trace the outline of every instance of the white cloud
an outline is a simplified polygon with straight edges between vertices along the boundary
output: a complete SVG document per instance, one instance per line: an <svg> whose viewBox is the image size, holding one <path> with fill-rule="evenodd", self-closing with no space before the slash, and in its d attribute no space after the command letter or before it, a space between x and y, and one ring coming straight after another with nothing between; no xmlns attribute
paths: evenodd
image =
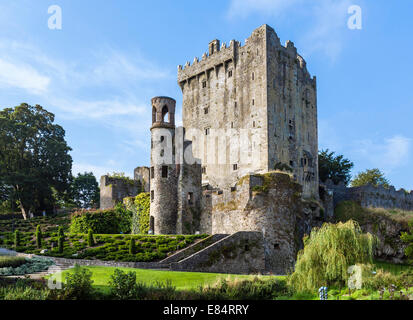
<svg viewBox="0 0 413 320"><path fill-rule="evenodd" d="M72 174L76 177L78 173L93 172L99 183L102 175L112 174L114 172L120 172L119 164L115 161L111 160L113 161L108 161L108 165L106 166L101 166L93 165L85 163L78 163L74 162L72 168ZM131 175L127 174L127 172L124 172L126 176L128 176L132 178Z"/></svg>
<svg viewBox="0 0 413 320"><path fill-rule="evenodd" d="M297 28L303 29L301 38L296 42L301 42L303 47L301 51L307 56L317 52L320 52L329 58L334 61L341 52L343 44L343 33L346 29L348 16L347 9L353 3L349 0L319 0L315 1L299 0L232 0L228 12L228 17L232 19L240 17L244 18L251 14L257 13L267 17L281 17L288 16L289 21L299 21Z"/></svg>
<svg viewBox="0 0 413 320"><path fill-rule="evenodd" d="M46 76L42 75L35 69L29 65L19 62L13 62L4 60L0 56L0 87L8 89L9 88L16 88L23 89L33 94L42 94L47 92L50 83L50 79Z"/></svg>
<svg viewBox="0 0 413 320"><path fill-rule="evenodd" d="M144 113L146 108L145 105L128 101L116 100L100 100L90 101L73 99L73 100L57 100L52 99L51 104L63 111L62 116L71 119L98 119L116 116L126 116L128 115L136 117Z"/></svg>
<svg viewBox="0 0 413 320"><path fill-rule="evenodd" d="M94 172L93 173L99 182L101 176L111 173L119 169L115 166L117 165L109 166L98 166L84 163L80 163L74 162L72 168L72 173L75 177L78 173L92 172Z"/></svg>
<svg viewBox="0 0 413 320"><path fill-rule="evenodd" d="M341 52L343 44L342 34L346 27L348 16L347 12L348 8L351 4L351 1L347 0L323 0L317 1L313 10L314 22L312 28L303 35L303 48L304 54L309 55L315 52L321 52L334 61Z"/></svg>
<svg viewBox="0 0 413 320"><path fill-rule="evenodd" d="M376 167L381 169L388 173L408 163L410 155L411 139L401 135L396 135L392 137L385 139L381 142L375 142L369 139L361 140L356 142L357 148L356 146L355 152L359 154L362 158L367 160L371 165L371 167Z"/></svg>

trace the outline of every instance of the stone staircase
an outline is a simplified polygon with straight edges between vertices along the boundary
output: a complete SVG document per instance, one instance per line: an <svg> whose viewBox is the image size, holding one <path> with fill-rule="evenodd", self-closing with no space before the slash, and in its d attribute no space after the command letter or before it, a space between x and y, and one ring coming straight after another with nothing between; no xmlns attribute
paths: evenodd
<svg viewBox="0 0 413 320"><path fill-rule="evenodd" d="M166 265L170 265L170 264L178 262L211 245L215 243L228 236L228 234L216 234L208 237L183 249L171 255L159 262L159 264Z"/></svg>

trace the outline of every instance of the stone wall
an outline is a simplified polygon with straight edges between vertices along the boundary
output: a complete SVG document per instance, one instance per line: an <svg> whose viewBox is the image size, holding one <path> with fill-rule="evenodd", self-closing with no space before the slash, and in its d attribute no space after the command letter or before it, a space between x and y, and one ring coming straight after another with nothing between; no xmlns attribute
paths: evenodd
<svg viewBox="0 0 413 320"><path fill-rule="evenodd" d="M265 261L263 241L261 232L237 232L192 255L187 258L176 263L171 263L171 270L180 271L206 272L221 273L248 274L257 274L265 271Z"/></svg>
<svg viewBox="0 0 413 320"><path fill-rule="evenodd" d="M242 178L234 188L211 192L212 212L203 211L204 220L208 220L208 215L210 216L212 233L225 233L230 234L242 231L256 231L262 233L264 241L265 261L266 270L278 274L285 274L293 267L298 250L302 247L302 237L310 232L318 212L318 206L314 203L301 201L302 187L291 178L288 174L279 172L272 172L262 175L248 175Z"/></svg>
<svg viewBox="0 0 413 320"><path fill-rule="evenodd" d="M332 181L328 180L326 183L326 188L333 192L334 196L334 206L343 201L357 201L362 207L369 208L401 209L407 211L413 211L413 191L409 192L402 189L397 191L393 186L386 188L380 186L366 185L366 186L347 188L344 184L334 185Z"/></svg>
<svg viewBox="0 0 413 320"><path fill-rule="evenodd" d="M148 167L138 167L134 169L134 180L139 181L143 187L143 192L150 192L150 168Z"/></svg>
<svg viewBox="0 0 413 320"><path fill-rule="evenodd" d="M123 202L123 199L127 197L135 197L142 189L140 181L129 180L120 178L116 178L106 175L101 177L100 184L100 210L115 208L113 207L119 202Z"/></svg>

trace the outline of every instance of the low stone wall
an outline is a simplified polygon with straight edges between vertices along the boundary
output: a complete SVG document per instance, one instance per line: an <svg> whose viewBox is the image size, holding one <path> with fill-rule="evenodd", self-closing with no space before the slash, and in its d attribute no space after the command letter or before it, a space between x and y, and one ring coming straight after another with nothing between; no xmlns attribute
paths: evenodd
<svg viewBox="0 0 413 320"><path fill-rule="evenodd" d="M79 265L80 266L93 266L116 267L134 268L145 269L162 269L169 268L170 264L165 264L158 262L124 262L110 261L94 260L72 259L54 257L43 255L39 255L20 253L16 253L17 256L30 258L35 257L44 258L53 260L57 264L69 266Z"/></svg>
<svg viewBox="0 0 413 320"><path fill-rule="evenodd" d="M252 232L242 231L231 235L192 255L187 258L176 263L171 263L171 270L184 271L222 273L247 274L255 274L265 272L265 259L262 232Z"/></svg>

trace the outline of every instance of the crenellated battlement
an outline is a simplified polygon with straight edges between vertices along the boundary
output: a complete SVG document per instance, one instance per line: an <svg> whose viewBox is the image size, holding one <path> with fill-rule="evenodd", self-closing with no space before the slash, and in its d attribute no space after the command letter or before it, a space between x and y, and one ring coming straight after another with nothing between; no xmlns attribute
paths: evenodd
<svg viewBox="0 0 413 320"><path fill-rule="evenodd" d="M222 46L218 47L211 54L211 49L209 54L205 52L200 59L198 57L194 57L192 66L188 60L184 66L180 65L178 67L178 82L181 82L197 75L205 72L210 69L214 69L215 67L224 63L228 61L232 61L235 59L237 50L240 46L239 42L232 39L229 46L222 42ZM214 40L218 41L219 44L219 40Z"/></svg>
<svg viewBox="0 0 413 320"><path fill-rule="evenodd" d="M194 57L192 64L188 61L183 65L178 65L178 83L182 82L198 75L206 72L230 61L237 62L239 59L239 55L247 52L247 50L254 46L259 46L257 40L258 39L263 37L263 33L269 33L269 35L265 37L265 41L269 41L269 39L274 39L276 48L282 53L282 56L287 58L298 66L311 79L310 75L307 70L305 61L303 57L297 53L297 49L292 41L287 40L284 46L281 43L279 38L274 29L267 25L263 25L253 31L251 35L246 39L243 46L240 41L231 40L228 46L224 41L221 45L219 40L215 39L209 43L208 52L203 53L202 58ZM311 80L315 81L315 76Z"/></svg>
<svg viewBox="0 0 413 320"><path fill-rule="evenodd" d="M359 202L363 207L367 207L391 209L399 209L409 211L413 211L413 191L408 192L404 189L396 190L394 186L386 188L382 186L365 185L365 186L347 188L344 184L334 185L329 179L326 183L327 188L334 192L334 204L336 205L342 201L351 200Z"/></svg>

